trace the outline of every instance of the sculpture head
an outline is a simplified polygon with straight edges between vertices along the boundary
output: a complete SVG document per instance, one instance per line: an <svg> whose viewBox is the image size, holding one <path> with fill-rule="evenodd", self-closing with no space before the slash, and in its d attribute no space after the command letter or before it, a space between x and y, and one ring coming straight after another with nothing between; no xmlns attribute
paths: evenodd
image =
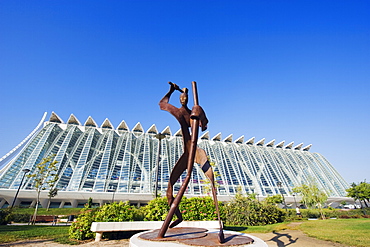
<svg viewBox="0 0 370 247"><path fill-rule="evenodd" d="M180 102L182 106L187 106L188 102L188 89L186 88L184 88L182 89L183 93L181 93L180 98Z"/></svg>

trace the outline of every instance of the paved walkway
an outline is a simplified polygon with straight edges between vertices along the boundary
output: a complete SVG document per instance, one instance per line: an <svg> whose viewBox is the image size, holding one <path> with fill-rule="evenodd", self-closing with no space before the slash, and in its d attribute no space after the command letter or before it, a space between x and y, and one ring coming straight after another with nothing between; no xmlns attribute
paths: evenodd
<svg viewBox="0 0 370 247"><path fill-rule="evenodd" d="M281 247L285 246L298 247L334 247L332 246L341 247L347 247L344 245L327 241L320 240L313 238L309 237L302 232L298 230L284 230L279 232L273 233L251 233L251 235L255 236L261 239L266 242L269 247Z"/></svg>
<svg viewBox="0 0 370 247"><path fill-rule="evenodd" d="M267 243L269 247L281 247L285 246L298 247L307 247L305 246L314 247L330 247L334 246L339 247L347 247L341 244L328 241L319 240L308 236L301 231L297 230L286 229L278 232L266 233L253 233L251 234L261 239ZM300 222L293 222L289 224L288 223L288 227L295 229L302 223Z"/></svg>

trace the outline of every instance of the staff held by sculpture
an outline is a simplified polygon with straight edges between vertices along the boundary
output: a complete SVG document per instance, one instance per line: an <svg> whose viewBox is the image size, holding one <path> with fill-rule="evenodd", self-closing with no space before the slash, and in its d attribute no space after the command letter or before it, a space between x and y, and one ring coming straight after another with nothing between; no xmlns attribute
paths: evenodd
<svg viewBox="0 0 370 247"><path fill-rule="evenodd" d="M199 127L204 131L207 129L208 120L202 107L199 105L196 82L193 81L192 84L194 103L192 110L189 109L187 105L188 101L188 89L186 88L180 89L179 86L169 81L170 88L167 94L163 97L159 103L161 109L169 112L177 119L181 127L183 139L183 154L176 163L171 173L166 194L170 208L169 212L158 234L158 238L164 238L167 230L174 227L183 221L183 220L179 207L180 202L189 183L191 176L194 163L200 164L202 170L210 181L213 198L217 213L220 226L218 237L220 243L224 242L223 226L221 221L220 216L217 198L213 171L206 154L204 150L197 147ZM181 175L186 169L187 171L186 176L175 199L173 195L173 189L174 185ZM168 103L171 96L175 91L181 92L180 99L181 107L178 108ZM178 216L176 220L170 224L174 215ZM190 134L189 128L191 128L191 132Z"/></svg>

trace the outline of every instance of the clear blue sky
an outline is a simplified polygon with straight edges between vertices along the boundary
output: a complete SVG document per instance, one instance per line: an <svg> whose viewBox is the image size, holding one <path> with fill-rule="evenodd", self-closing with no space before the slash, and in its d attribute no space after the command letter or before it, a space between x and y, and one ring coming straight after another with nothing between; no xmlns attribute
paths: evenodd
<svg viewBox="0 0 370 247"><path fill-rule="evenodd" d="M160 132L169 124L173 133L179 129L177 122L166 112L158 110L158 101L168 90L168 81L173 81L183 87L190 87L192 79L198 82L200 102L210 119L209 128L211 138L221 131L223 139L233 133L234 140L242 135L247 139L251 138L291 142L313 144L311 151L323 154L349 183L370 179L369 123L370 119L370 1L136 1L13 1L1 0L0 5L0 83L1 87L0 124L0 156L4 155L28 135L38 123L45 111L50 114L53 110L66 122L72 112L83 124L90 115L100 125L107 117L115 127L124 119L131 129L139 121L146 130L154 123ZM171 101L178 104L177 94Z"/></svg>

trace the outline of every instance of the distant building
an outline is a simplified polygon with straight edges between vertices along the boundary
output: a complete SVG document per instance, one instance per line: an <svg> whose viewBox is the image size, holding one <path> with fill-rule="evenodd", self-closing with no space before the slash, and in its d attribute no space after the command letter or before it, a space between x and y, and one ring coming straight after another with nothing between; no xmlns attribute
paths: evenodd
<svg viewBox="0 0 370 247"><path fill-rule="evenodd" d="M11 204L24 174L22 170L29 169L31 174L42 158L54 154L57 161L59 180L56 186L59 190L58 195L52 199L51 207L81 207L91 197L95 202L100 204L114 200L129 200L133 203L145 203L153 198L156 174L158 168L158 191L165 196L170 173L175 163L182 153L182 139L180 130L173 134L168 126L161 133L167 136L161 141L160 158L158 160L158 147L159 141L155 136L158 132L154 124L145 132L139 122L130 131L124 120L115 129L107 118L99 127L90 116L83 125L72 113L66 124L54 111L45 123L46 113L38 126L29 136L10 152L0 159L0 207L5 207ZM347 183L334 168L321 154L309 152L311 145L304 147L302 143L294 146L292 142L285 145L283 141L275 144L275 140L265 143L265 139L255 142L254 137L245 141L243 136L234 141L231 135L222 140L220 133L212 138L209 137L209 132L205 132L199 139L198 145L206 151L217 172L218 194L220 200L228 200L238 192L245 193L255 193L260 199L269 195L283 194L288 203L298 202L299 198L294 198L292 192L293 187L307 182L311 179L315 180L320 188L325 189L330 195L330 201L342 201L346 194ZM185 195L189 197L209 194L209 185L199 166L195 165L192 174L192 178ZM35 204L34 180L26 176L14 205L29 206ZM45 207L47 203L47 190L41 194L41 204ZM175 186L175 190L179 189L185 176L185 172Z"/></svg>

